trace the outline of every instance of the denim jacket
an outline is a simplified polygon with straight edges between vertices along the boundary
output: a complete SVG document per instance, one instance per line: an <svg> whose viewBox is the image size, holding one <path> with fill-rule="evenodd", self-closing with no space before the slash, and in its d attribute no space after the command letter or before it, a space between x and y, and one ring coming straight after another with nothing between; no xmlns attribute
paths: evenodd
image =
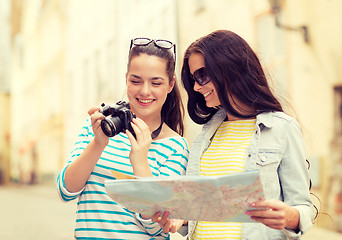
<svg viewBox="0 0 342 240"><path fill-rule="evenodd" d="M246 153L244 171L258 169L260 174L266 200L278 199L295 208L300 212L299 233L287 229L279 230L272 229L260 223L243 223L242 232L242 239L264 240L267 239L299 239L304 232L311 228L312 222L314 218L314 210L309 191L309 179L305 153L305 148L301 130L299 125L295 119L282 112L268 112L257 115L256 121L256 129ZM200 175L200 157L206 150L210 144L212 138L216 131L227 115L224 109L220 109L203 128L201 132L194 140L190 153L186 175ZM183 227L178 232L184 236L188 233L189 240L197 223L193 221L189 221L188 226L188 231Z"/></svg>

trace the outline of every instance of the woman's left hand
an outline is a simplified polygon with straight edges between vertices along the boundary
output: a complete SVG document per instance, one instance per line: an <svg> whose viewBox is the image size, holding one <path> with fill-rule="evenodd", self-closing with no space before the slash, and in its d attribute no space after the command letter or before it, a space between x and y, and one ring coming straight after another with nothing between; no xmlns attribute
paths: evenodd
<svg viewBox="0 0 342 240"><path fill-rule="evenodd" d="M297 232L298 230L299 218L299 214L298 210L294 208L289 206L285 203L281 201L277 200L268 200L270 201L264 200L266 201L260 201L254 202L251 206L258 210L250 210L245 213L250 216L252 219L274 229L281 230L285 228L285 227L293 230Z"/></svg>
<svg viewBox="0 0 342 240"><path fill-rule="evenodd" d="M151 218L153 222L157 222L163 230L164 233L170 233L168 232L175 233L181 228L185 221L184 220L176 219L172 219L168 218L169 214L168 212L164 212L162 216L160 212L158 212L154 214L152 218Z"/></svg>
<svg viewBox="0 0 342 240"><path fill-rule="evenodd" d="M131 124L136 136L136 139L129 130L126 130L126 133L130 141L131 145L131 150L129 156L130 161L133 168L134 175L139 176L152 176L152 174L148 164L147 156L152 140L150 130L146 123L141 119L137 118L133 118Z"/></svg>

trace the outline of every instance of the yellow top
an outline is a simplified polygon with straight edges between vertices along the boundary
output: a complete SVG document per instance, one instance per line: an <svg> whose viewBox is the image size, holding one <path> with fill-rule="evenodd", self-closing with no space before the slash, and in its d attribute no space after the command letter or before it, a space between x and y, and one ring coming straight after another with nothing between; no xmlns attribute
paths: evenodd
<svg viewBox="0 0 342 240"><path fill-rule="evenodd" d="M255 128L256 119L249 119L245 120L227 121L222 123L215 134L211 143L207 150L202 154L200 162L200 174L206 176L211 176L224 175L243 171L245 158L246 149L249 145ZM216 239L241 239L242 227L242 223L230 222L203 222L199 221L191 238L193 240Z"/></svg>

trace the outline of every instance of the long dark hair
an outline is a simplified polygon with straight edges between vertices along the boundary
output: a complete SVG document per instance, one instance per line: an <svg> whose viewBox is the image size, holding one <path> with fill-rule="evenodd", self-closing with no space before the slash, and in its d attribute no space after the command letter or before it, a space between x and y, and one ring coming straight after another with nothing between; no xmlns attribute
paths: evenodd
<svg viewBox="0 0 342 240"><path fill-rule="evenodd" d="M172 90L167 96L166 100L163 105L161 112L161 118L169 127L183 137L184 131L184 125L183 121L184 117L184 108L178 85L176 81ZM142 46L133 46L129 52L128 63L127 69L129 69L132 58L141 54L145 54L158 57L166 60L167 62L166 70L169 78L169 84L172 80L175 75L175 58L174 54L171 50L167 49L160 48L156 46L151 42L150 44Z"/></svg>
<svg viewBox="0 0 342 240"><path fill-rule="evenodd" d="M218 94L219 99L222 106L228 113L236 117L245 118L249 118L263 112L274 111L283 111L283 107L273 94L270 88L264 71L258 57L245 40L233 32L226 30L218 30L199 39L192 43L185 52L181 76L183 84L188 94L188 104L187 104L189 115L193 121L199 124L207 123L218 110L217 108L206 107L206 102L202 94L194 91L194 80L190 72L189 63L189 56L194 53L199 53L203 55L207 72ZM242 103L250 107L254 110L254 114L241 114L233 108L229 99L232 95ZM316 206L314 205L316 212L316 218L319 212ZM309 189L311 191L311 180L310 178Z"/></svg>
<svg viewBox="0 0 342 240"><path fill-rule="evenodd" d="M187 104L189 115L194 122L201 124L208 122L218 109L207 107L203 95L193 90L194 80L190 72L189 65L189 56L194 53L199 53L203 55L207 72L217 92L221 104L228 114L241 118L249 118L263 112L272 111L284 111L280 103L273 94L270 89L264 72L258 57L245 40L233 32L226 30L218 30L199 39L192 43L185 52L181 74L183 84L188 94L188 104ZM229 100L232 95L243 104L253 108L253 114L243 114L236 111Z"/></svg>

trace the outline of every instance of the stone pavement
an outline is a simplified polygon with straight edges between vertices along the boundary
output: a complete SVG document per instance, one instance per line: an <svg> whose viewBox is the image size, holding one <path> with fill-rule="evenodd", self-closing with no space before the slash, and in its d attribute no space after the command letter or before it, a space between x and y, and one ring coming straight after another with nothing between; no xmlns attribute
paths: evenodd
<svg viewBox="0 0 342 240"><path fill-rule="evenodd" d="M60 201L54 186L0 186L0 240L69 240L73 239L73 231L75 219L76 202L64 203ZM330 240L342 240L342 234L318 228L313 228L301 239L306 240L319 240L323 239ZM177 234L173 234L171 240L183 240L184 238Z"/></svg>

